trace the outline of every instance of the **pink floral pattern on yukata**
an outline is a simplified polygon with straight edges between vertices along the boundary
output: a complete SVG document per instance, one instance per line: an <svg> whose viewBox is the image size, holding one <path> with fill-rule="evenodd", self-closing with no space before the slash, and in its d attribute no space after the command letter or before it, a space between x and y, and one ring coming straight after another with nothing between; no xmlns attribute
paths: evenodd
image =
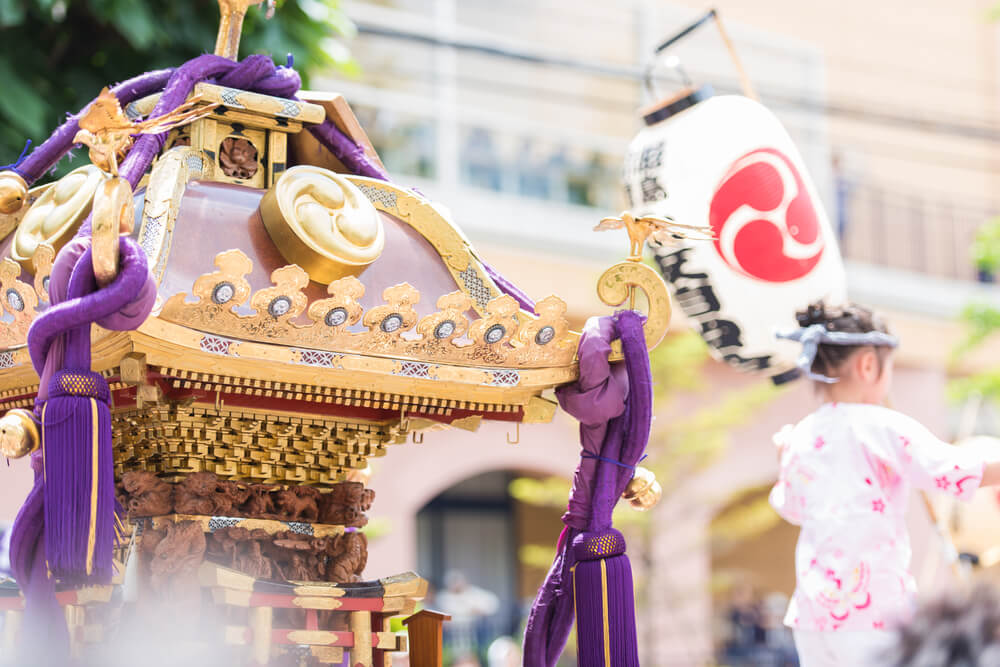
<svg viewBox="0 0 1000 667"><path fill-rule="evenodd" d="M779 478L771 493L770 502L783 518L802 527L796 552L797 585L785 621L796 628L830 631L840 629L862 630L879 629L903 619L912 611L916 587L909 569L911 549L904 516L911 486L968 500L981 482L983 463L975 454L940 441L915 420L886 408L856 404L827 404L782 434L784 448Z"/></svg>
<svg viewBox="0 0 1000 667"><path fill-rule="evenodd" d="M831 569L825 569L824 576L828 585L817 594L817 602L827 610L834 623L843 623L854 610L868 609L872 600L869 588L871 573L871 566L862 560L852 569L846 577L839 576Z"/></svg>

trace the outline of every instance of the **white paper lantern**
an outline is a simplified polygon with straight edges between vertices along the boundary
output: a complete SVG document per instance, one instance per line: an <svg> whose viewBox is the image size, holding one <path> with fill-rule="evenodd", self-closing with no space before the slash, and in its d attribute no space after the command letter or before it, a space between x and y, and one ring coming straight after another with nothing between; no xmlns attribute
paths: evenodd
<svg viewBox="0 0 1000 667"><path fill-rule="evenodd" d="M845 276L837 241L798 150L777 118L762 105L743 96L711 96L710 88L687 92L645 114L647 124L632 141L625 161L624 179L632 210L635 214L665 216L685 224L711 226L716 241L680 241L674 246L654 246L657 262L675 292L676 300L710 345L714 356L742 370L770 374L778 383L795 376L793 362L799 346L773 338L775 329L796 327L795 311L822 297L838 303L846 298Z"/></svg>

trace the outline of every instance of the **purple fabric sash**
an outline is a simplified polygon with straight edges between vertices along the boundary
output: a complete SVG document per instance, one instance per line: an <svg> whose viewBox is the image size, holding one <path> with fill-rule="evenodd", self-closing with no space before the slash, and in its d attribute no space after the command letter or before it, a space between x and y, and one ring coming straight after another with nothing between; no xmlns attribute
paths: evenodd
<svg viewBox="0 0 1000 667"><path fill-rule="evenodd" d="M647 445L652 417L652 380L643 331L643 317L634 311L622 311L613 316L588 320L579 345L579 379L574 384L559 388L557 394L561 407L580 421L580 440L584 452L592 456L582 456L575 473L567 510L563 517L565 525L557 544L557 556L531 608L524 641L524 665L528 667L553 667L561 654L574 621L573 581L570 573L576 561L571 545L583 533L604 531L612 527L611 514ZM611 340L622 339L625 363L613 367L608 361ZM607 462L593 456L620 462L623 466Z"/></svg>

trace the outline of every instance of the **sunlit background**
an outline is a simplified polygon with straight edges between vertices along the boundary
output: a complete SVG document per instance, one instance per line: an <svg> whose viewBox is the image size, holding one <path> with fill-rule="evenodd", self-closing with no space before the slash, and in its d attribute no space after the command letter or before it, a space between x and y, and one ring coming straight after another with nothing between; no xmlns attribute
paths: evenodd
<svg viewBox="0 0 1000 667"><path fill-rule="evenodd" d="M620 176L626 147L640 126L639 108L677 90L683 76L727 94L739 92L737 74L715 31L698 32L673 50L684 71L658 66L651 87L643 83L655 45L708 8L699 2L558 0L405 0L324 2L287 0L273 24L252 23L247 44L279 55L290 49L310 75L309 88L341 92L349 101L394 179L446 205L482 256L536 299L555 292L568 302L574 327L605 311L593 291L598 274L626 253L624 240L589 232L595 222L626 207ZM799 147L841 241L852 298L883 310L902 339L893 403L947 439L967 427L986 434L1000 431L995 405L997 345L986 336L997 325L998 197L1000 190L1000 29L987 0L808 3L783 0L715 2L764 104L777 114ZM781 389L710 360L704 345L677 313L671 335L653 357L658 406L648 461L666 490L663 502L650 514L619 510L635 570L642 665L797 665L780 619L794 583L792 561L796 531L770 510L765 496L777 473L769 436L785 423L807 415L816 399L805 385ZM560 414L552 424L427 433L423 444L406 444L375 464L369 576L415 569L433 584L426 605L453 615L446 638L446 665L515 665L527 611L552 557L579 448L575 422ZM55 82L56 51L25 74L13 49L0 57L0 75L11 74L16 95L0 94L4 146L13 161L25 136L42 137L83 92L162 62L164 40L182 40L192 54L214 42L215 3L184 2L185 11L122 1L90 21L110 36L132 34L129 44L146 62L89 50L75 79ZM34 20L66 35L78 4L41 2L0 4L5 37ZM947 579L937 540L922 509L912 513L916 575L928 591ZM16 466L3 492L5 517L11 520L27 488L26 469ZM198 26L173 38L151 20L163 11L169 27L198 13ZM960 542L974 519L949 513ZM987 341L971 351L964 348L970 331ZM571 646L561 664L576 664Z"/></svg>

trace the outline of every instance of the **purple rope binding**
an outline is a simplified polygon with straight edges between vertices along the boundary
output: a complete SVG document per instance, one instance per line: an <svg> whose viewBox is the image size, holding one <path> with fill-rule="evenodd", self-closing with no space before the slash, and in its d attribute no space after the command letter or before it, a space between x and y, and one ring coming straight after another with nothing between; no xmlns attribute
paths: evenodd
<svg viewBox="0 0 1000 667"><path fill-rule="evenodd" d="M576 383L556 390L561 407L580 421L581 442L584 452L576 471L556 557L530 612L524 643L524 665L531 667L553 667L561 654L575 618L578 626L578 664L582 667L639 667L631 570L625 552L624 538L612 526L611 515L648 443L652 412L652 381L642 328L643 316L631 311L623 311L612 317L593 319L587 323L579 348L580 376ZM612 339L621 338L626 362L613 368L607 360ZM609 612L606 626L603 611L605 587Z"/></svg>

